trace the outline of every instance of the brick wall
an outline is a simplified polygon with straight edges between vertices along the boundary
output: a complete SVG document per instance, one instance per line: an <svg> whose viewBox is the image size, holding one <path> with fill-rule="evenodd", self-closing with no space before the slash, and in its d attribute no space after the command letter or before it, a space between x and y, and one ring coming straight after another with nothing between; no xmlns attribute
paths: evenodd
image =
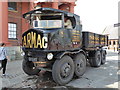
<svg viewBox="0 0 120 90"><path fill-rule="evenodd" d="M17 11L14 11L8 10L8 22L15 23L17 24L17 40L8 39L10 40L8 40L12 45L13 46L19 45L19 43L21 43L22 27L22 22L21 24L22 20L22 4L23 3L19 2L17 4Z"/></svg>
<svg viewBox="0 0 120 90"><path fill-rule="evenodd" d="M62 4L60 5L59 6L60 11L61 10L68 11L69 12L70 11L70 7L69 4Z"/></svg>

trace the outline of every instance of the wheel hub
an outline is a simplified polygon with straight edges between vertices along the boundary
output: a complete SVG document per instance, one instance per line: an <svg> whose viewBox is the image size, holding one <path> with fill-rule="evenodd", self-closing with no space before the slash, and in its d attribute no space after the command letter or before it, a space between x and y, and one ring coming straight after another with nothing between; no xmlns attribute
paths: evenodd
<svg viewBox="0 0 120 90"><path fill-rule="evenodd" d="M83 65L83 61L82 60L78 60L77 65L77 69L79 70L84 67Z"/></svg>
<svg viewBox="0 0 120 90"><path fill-rule="evenodd" d="M71 69L71 65L70 67L69 63L67 63L63 65L61 69L61 73L62 77L67 77L70 73Z"/></svg>

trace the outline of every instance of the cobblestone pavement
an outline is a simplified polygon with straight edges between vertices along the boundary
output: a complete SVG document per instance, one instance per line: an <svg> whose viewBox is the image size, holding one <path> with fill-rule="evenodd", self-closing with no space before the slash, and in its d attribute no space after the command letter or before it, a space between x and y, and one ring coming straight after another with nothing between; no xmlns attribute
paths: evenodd
<svg viewBox="0 0 120 90"><path fill-rule="evenodd" d="M6 74L8 75L6 76L2 76L2 72L0 72L1 76L0 74L0 78L2 81L2 87L5 88L3 87L12 88L29 88L27 87L35 88L40 87L42 88L50 86L50 87L55 86L57 85L53 82L51 77L51 73L47 72L45 74L41 74L40 72L40 76L35 76L37 75L33 76L29 76L24 73L21 67L22 65L22 60L17 60L19 61L14 61L8 62Z"/></svg>
<svg viewBox="0 0 120 90"><path fill-rule="evenodd" d="M63 88L66 87L85 88L118 88L118 58L118 54L113 52L108 51L107 60L107 62L105 64L98 68L94 68L87 65L87 69L84 75L80 78L75 78L69 83L65 86L62 86ZM56 87L61 87L55 83L52 79L51 73L45 72L47 73L41 74L40 72L40 76L29 76L24 73L21 67L22 65L22 60L18 60L16 61L12 61L8 62L6 74L8 75L4 77L1 76L2 72L0 70L0 87L15 88L39 88Z"/></svg>

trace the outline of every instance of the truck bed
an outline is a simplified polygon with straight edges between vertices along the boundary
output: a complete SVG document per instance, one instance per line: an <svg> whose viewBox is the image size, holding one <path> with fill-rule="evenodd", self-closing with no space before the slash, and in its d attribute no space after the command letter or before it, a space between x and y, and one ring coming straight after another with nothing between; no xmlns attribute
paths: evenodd
<svg viewBox="0 0 120 90"><path fill-rule="evenodd" d="M82 38L83 36L82 45L83 43L82 47L85 48L93 48L107 46L108 44L108 36L107 35L103 35L90 32L82 32Z"/></svg>

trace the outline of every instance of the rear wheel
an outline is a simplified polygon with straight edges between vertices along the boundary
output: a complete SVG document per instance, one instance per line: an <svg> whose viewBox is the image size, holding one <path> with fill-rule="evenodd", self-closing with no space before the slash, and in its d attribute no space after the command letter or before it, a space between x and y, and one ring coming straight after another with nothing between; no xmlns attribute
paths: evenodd
<svg viewBox="0 0 120 90"><path fill-rule="evenodd" d="M61 85L63 85L67 83L73 78L74 72L74 63L71 57L70 57L66 55L67 56L63 56L60 60L56 60L54 64L53 65L52 72L53 80L57 83Z"/></svg>
<svg viewBox="0 0 120 90"><path fill-rule="evenodd" d="M104 49L101 53L101 64L105 64L106 60L106 51Z"/></svg>
<svg viewBox="0 0 120 90"><path fill-rule="evenodd" d="M36 75L41 71L35 67L34 68L34 63L31 61L23 60L22 67L24 72L29 75Z"/></svg>
<svg viewBox="0 0 120 90"><path fill-rule="evenodd" d="M94 67L99 67L101 64L101 55L100 51L95 51L94 55L93 56L95 57L90 58L89 61L91 66Z"/></svg>
<svg viewBox="0 0 120 90"><path fill-rule="evenodd" d="M75 72L76 76L80 77L81 76L85 73L86 69L86 58L84 54L80 53L81 54L77 54L74 59L75 61L74 60L75 66Z"/></svg>

